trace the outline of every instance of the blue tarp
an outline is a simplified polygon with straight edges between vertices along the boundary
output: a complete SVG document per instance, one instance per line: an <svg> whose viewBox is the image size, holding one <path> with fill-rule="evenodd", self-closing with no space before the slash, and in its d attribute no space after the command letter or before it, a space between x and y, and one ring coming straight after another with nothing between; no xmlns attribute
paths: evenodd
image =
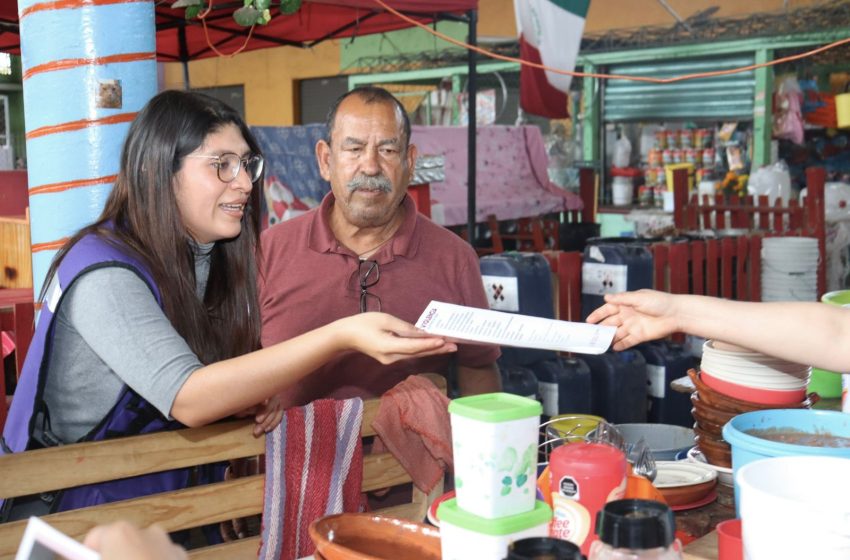
<svg viewBox="0 0 850 560"><path fill-rule="evenodd" d="M320 176L315 156L315 146L317 141L325 136L325 124L312 124L292 127L251 127L264 154L266 162L265 171L265 180L261 205L262 215L262 229L293 217L319 204L322 199L330 190L330 185Z"/></svg>

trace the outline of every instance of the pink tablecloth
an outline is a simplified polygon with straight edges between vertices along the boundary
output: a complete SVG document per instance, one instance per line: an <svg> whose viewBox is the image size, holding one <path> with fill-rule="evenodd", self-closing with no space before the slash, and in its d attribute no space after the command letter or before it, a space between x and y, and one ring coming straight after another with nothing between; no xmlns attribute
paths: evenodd
<svg viewBox="0 0 850 560"><path fill-rule="evenodd" d="M15 348L15 344L12 338L8 333L4 331L0 331L0 357L4 358L13 352Z"/></svg>
<svg viewBox="0 0 850 560"><path fill-rule="evenodd" d="M500 220L530 217L547 213L582 208L581 198L572 193L565 191L549 181L547 171L547 157L540 128L534 126L486 126L478 129L477 137L476 222L486 221L488 215L493 214ZM444 155L446 181L431 183L431 214L433 221L447 226L467 223L467 128L462 127L413 126L412 142L417 145L420 154Z"/></svg>

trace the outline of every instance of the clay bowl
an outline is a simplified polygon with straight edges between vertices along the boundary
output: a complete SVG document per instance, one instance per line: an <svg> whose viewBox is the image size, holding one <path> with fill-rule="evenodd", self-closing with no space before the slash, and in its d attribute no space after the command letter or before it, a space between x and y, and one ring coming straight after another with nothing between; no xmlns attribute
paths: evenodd
<svg viewBox="0 0 850 560"><path fill-rule="evenodd" d="M715 487L717 483L717 478L701 483L692 485L663 488L658 489L669 506L674 506L691 504L706 497Z"/></svg>
<svg viewBox="0 0 850 560"><path fill-rule="evenodd" d="M699 395L700 400L712 408L723 411L730 412L737 414L758 410L763 410L777 408L777 405L762 404L745 401L723 394L707 386L700 378L696 370L690 369L688 374L695 386ZM820 399L815 393L810 393L807 398L798 403L793 403L781 406L781 408L809 408Z"/></svg>
<svg viewBox="0 0 850 560"><path fill-rule="evenodd" d="M439 560L441 556L441 546L439 530L433 527L400 519L369 514L344 513L323 517L313 522L309 528L309 533L320 555L326 560L389 560L406 559Z"/></svg>
<svg viewBox="0 0 850 560"><path fill-rule="evenodd" d="M724 424L719 424L708 418L697 409L692 407L691 413L696 421L695 428L699 427L703 431L715 436L720 436Z"/></svg>
<svg viewBox="0 0 850 560"><path fill-rule="evenodd" d="M729 444L723 439L722 434L714 433L711 432L702 427L699 423L695 423L693 428L696 436L701 436L703 442L708 441L712 443L721 444Z"/></svg>
<svg viewBox="0 0 850 560"><path fill-rule="evenodd" d="M691 393L690 399L693 407L692 413L697 421L705 427L710 423L722 427L739 413L724 410L713 407L702 400L698 391ZM699 413L700 418L697 418L696 413Z"/></svg>
<svg viewBox="0 0 850 560"><path fill-rule="evenodd" d="M695 439L698 447L708 462L713 465L722 467L731 468L731 446L723 440L706 432L695 425L694 430L696 434Z"/></svg>

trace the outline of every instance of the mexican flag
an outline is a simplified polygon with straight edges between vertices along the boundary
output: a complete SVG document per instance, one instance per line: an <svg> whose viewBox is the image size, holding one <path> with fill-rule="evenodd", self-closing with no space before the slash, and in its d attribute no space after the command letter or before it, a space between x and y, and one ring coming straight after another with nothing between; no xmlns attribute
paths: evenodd
<svg viewBox="0 0 850 560"><path fill-rule="evenodd" d="M520 47L520 58L561 70L574 70L590 0L514 0ZM570 76L523 66L520 72L520 105L526 112L551 118L567 118L567 94L571 80Z"/></svg>

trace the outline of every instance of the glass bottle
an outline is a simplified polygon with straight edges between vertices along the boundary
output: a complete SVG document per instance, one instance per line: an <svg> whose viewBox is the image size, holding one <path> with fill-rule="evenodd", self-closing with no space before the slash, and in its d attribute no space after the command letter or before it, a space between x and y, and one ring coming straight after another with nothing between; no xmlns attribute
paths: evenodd
<svg viewBox="0 0 850 560"><path fill-rule="evenodd" d="M656 501L633 499L624 499L607 503L598 513L596 523L596 532L599 539L592 544L587 560L679 560L683 559L681 543L675 537L675 522L672 510L665 504Z"/></svg>

